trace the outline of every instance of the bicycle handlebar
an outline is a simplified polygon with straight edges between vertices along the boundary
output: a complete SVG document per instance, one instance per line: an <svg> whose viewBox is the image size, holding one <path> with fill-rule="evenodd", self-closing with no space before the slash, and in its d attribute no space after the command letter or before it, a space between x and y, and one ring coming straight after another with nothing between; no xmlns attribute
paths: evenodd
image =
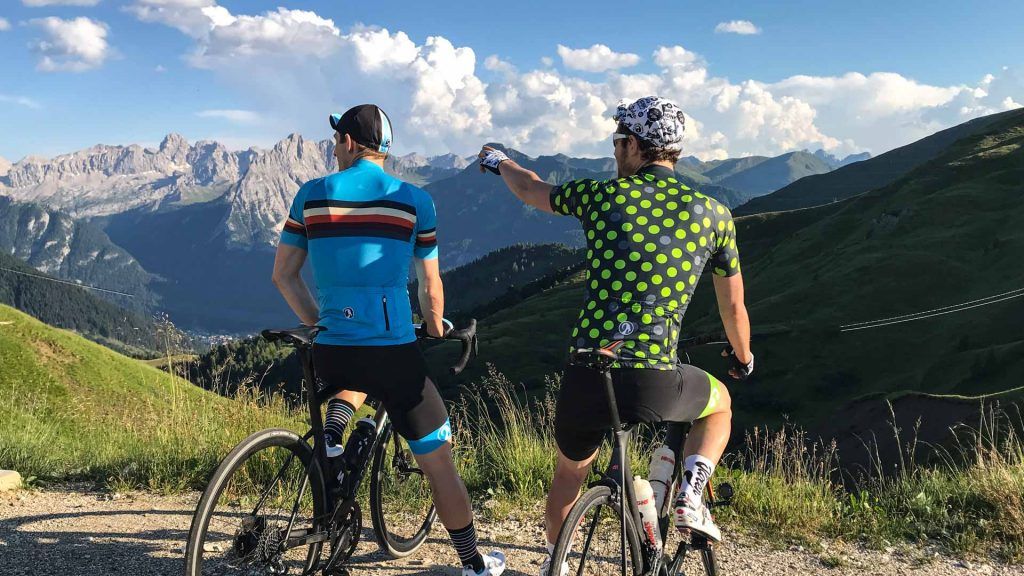
<svg viewBox="0 0 1024 576"><path fill-rule="evenodd" d="M717 342L727 343L728 341L727 337L723 334L719 333L710 333L689 338L681 339L678 344L679 348L690 348Z"/></svg>
<svg viewBox="0 0 1024 576"><path fill-rule="evenodd" d="M436 338L432 336L426 335L422 329L422 325L417 325L417 335L424 338L458 341L462 343L462 349L459 360L450 369L451 375L458 375L464 370L471 358L476 356L478 352L478 339L476 334L477 324L476 319L470 319L464 328L458 329L453 328L448 330L446 335L440 338Z"/></svg>

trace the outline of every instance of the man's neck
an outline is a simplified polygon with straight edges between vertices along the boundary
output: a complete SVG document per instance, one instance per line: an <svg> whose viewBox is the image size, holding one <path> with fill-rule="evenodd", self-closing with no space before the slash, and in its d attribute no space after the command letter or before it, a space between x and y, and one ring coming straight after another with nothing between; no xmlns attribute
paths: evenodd
<svg viewBox="0 0 1024 576"><path fill-rule="evenodd" d="M658 161L652 162L641 167L640 170L647 167L654 166L659 166L674 170L674 164L667 160Z"/></svg>
<svg viewBox="0 0 1024 576"><path fill-rule="evenodd" d="M669 170L674 172L674 164L669 161L656 161L644 165L638 168L634 173L634 175L638 174L646 170L649 170L653 168L660 168Z"/></svg>

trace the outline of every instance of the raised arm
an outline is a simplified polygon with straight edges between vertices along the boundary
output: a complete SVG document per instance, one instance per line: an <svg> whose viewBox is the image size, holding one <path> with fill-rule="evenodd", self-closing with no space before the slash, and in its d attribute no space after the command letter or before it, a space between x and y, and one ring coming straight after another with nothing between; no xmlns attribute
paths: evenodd
<svg viewBox="0 0 1024 576"><path fill-rule="evenodd" d="M488 170L501 176L508 187L521 201L539 210L550 213L554 213L551 206L551 197L552 185L540 179L537 174L520 166L500 151L485 145L479 155L481 172Z"/></svg>

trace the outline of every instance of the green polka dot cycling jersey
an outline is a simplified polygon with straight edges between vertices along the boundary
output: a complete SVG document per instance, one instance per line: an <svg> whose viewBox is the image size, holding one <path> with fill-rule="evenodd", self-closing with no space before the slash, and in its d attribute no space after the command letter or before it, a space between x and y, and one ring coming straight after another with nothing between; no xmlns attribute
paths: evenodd
<svg viewBox="0 0 1024 576"><path fill-rule="evenodd" d="M673 369L677 361L677 349L682 317L706 265L718 276L732 276L740 272L735 228L730 211L718 201L690 189L679 181L672 169L651 164L633 176L603 181L584 179L572 181L553 187L550 200L554 213L574 216L581 221L587 241L587 269L585 283L585 302L573 331L571 349L603 347L615 340L624 341L617 367Z"/></svg>

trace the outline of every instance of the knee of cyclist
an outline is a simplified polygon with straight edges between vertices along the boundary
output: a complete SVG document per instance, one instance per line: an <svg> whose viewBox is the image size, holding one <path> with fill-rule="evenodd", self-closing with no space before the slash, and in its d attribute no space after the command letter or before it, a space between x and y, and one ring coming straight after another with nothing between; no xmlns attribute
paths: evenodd
<svg viewBox="0 0 1024 576"><path fill-rule="evenodd" d="M452 440L452 433L450 421L446 419L444 423L438 428L432 432L421 438L413 440L407 440L410 449L415 456L419 457L428 455L447 445L450 445Z"/></svg>
<svg viewBox="0 0 1024 576"><path fill-rule="evenodd" d="M731 396L727 387L724 383L719 386L719 396L715 413L722 413L731 415Z"/></svg>

